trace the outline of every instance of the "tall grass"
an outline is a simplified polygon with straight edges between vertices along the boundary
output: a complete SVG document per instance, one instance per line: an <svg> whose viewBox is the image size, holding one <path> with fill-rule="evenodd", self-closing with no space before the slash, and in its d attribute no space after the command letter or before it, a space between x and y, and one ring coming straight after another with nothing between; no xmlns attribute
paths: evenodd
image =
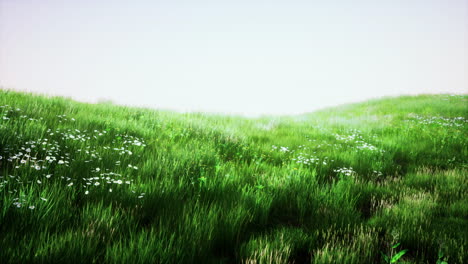
<svg viewBox="0 0 468 264"><path fill-rule="evenodd" d="M184 114L103 104L85 104L62 98L41 96L0 90L0 262L7 263L371 263L383 263L382 253L390 256L396 253L392 246L397 243L408 252L398 261L408 263L436 263L441 250L449 263L466 263L468 240L467 154L468 122L467 96L431 95L379 99L325 110L302 116L247 118L201 114Z"/></svg>

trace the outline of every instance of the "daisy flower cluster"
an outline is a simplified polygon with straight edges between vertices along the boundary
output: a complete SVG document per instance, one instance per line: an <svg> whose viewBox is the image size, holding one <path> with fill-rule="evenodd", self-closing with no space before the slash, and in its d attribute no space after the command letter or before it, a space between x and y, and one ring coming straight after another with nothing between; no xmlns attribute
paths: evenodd
<svg viewBox="0 0 468 264"><path fill-rule="evenodd" d="M356 173L353 169L352 167L347 168L345 167L341 167L343 168L338 168L333 170L333 171L346 176L354 176Z"/></svg>
<svg viewBox="0 0 468 264"><path fill-rule="evenodd" d="M50 140L45 138L27 141L18 147L8 146L8 145L3 149L3 153L5 156L5 160L11 163L15 169L19 169L23 167L29 167L39 171L48 169L50 165L54 163L58 165L69 166L71 161L69 152L64 152L64 150L56 140Z"/></svg>
<svg viewBox="0 0 468 264"><path fill-rule="evenodd" d="M23 112L22 109L13 107L9 105L2 105L4 106L0 106L0 112L1 110L0 117L1 115L0 121L8 121L8 120L17 118L21 120L22 121L42 121L43 119L42 117L38 118L34 118L27 115L21 114Z"/></svg>
<svg viewBox="0 0 468 264"><path fill-rule="evenodd" d="M310 165L314 164L318 164L320 163L320 159L317 157L313 156L309 154L303 153L298 153L300 154L296 157L298 158L293 158L292 160L299 164Z"/></svg>
<svg viewBox="0 0 468 264"><path fill-rule="evenodd" d="M292 152L289 148L289 147L280 146L272 145L272 150L276 150L283 153Z"/></svg>
<svg viewBox="0 0 468 264"><path fill-rule="evenodd" d="M59 123L61 123L65 121L70 121L68 120L75 122L73 121L77 121L73 118L69 118L64 114L62 115L57 115L57 117L59 121Z"/></svg>
<svg viewBox="0 0 468 264"><path fill-rule="evenodd" d="M385 151L365 141L365 140L361 135L362 133L358 130L349 130L350 134L348 135L343 135L335 134L335 139L344 143L352 145L357 150L364 150L373 152L377 152L384 153Z"/></svg>
<svg viewBox="0 0 468 264"><path fill-rule="evenodd" d="M0 106L0 110L2 110L2 112L1 116L2 116L1 120L10 120L11 116L16 115L18 115L21 110L20 108L15 108L9 105L2 105L4 106Z"/></svg>
<svg viewBox="0 0 468 264"><path fill-rule="evenodd" d="M312 153L308 153L306 152L310 149L305 145L300 145L295 149L283 146L279 146L273 145L272 150L281 152L282 153L289 153L293 155L297 154L298 155L290 159L298 164L307 165L326 165L330 163L330 161L332 162L335 160L331 160L327 157L325 157L321 158L316 155L317 151L315 151ZM317 146L314 147L317 148Z"/></svg>
<svg viewBox="0 0 468 264"><path fill-rule="evenodd" d="M111 135L110 130L87 130L56 128L48 128L43 131L41 137L34 139L24 140L25 136L20 134L16 135L18 144L12 145L5 144L0 151L0 164L3 169L0 174L0 192L5 191L11 194L19 194L20 189L24 190L25 185L43 186L52 181L63 183L65 188L72 188L83 189L86 195L90 194L93 188L112 192L121 186L129 186L133 184L132 172L138 170L138 166L129 162L129 156L147 146L145 140L136 136L123 133ZM7 105L0 107L0 115L5 122L0 124L3 127L10 125L10 121L27 120L27 116L17 114L22 110ZM91 167L88 172L81 173L84 177L78 178L72 174L71 167L77 162L89 163ZM32 211L37 208L38 204L28 204L24 198L16 197L11 204L17 208L26 207L26 203ZM106 162L104 167L102 160L108 154L115 157L114 151L118 152L120 159L110 164ZM58 115L59 122L74 122L76 119L63 115ZM39 197L43 202L47 202L47 198ZM140 199L144 197L144 193L137 195ZM31 119L31 121L41 121L42 119ZM112 142L107 144L103 142Z"/></svg>
<svg viewBox="0 0 468 264"><path fill-rule="evenodd" d="M314 155L315 153L314 151L314 154L310 154L301 152L296 158L292 158L292 160L299 164L308 165L326 165L335 160L331 160L327 157L320 158Z"/></svg>
<svg viewBox="0 0 468 264"><path fill-rule="evenodd" d="M411 113L407 116L411 119L406 120L406 122L412 122L420 124L429 125L434 125L446 127L458 127L456 128L462 127L468 123L468 119L467 119L463 117L455 117L451 118L439 116L423 116Z"/></svg>

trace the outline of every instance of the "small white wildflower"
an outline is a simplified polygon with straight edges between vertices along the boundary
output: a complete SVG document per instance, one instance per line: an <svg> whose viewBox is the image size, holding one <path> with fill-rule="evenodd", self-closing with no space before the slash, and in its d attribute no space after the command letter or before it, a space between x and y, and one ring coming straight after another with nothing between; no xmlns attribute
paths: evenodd
<svg viewBox="0 0 468 264"><path fill-rule="evenodd" d="M96 168L95 171L98 172L100 171L100 168Z"/></svg>
<svg viewBox="0 0 468 264"><path fill-rule="evenodd" d="M22 164L24 164L28 161L24 160L21 160L20 163Z"/></svg>
<svg viewBox="0 0 468 264"><path fill-rule="evenodd" d="M37 180L38 185L39 184L41 184L43 183L39 180Z"/></svg>
<svg viewBox="0 0 468 264"><path fill-rule="evenodd" d="M59 164L63 164L66 163L62 160L59 160L58 163Z"/></svg>
<svg viewBox="0 0 468 264"><path fill-rule="evenodd" d="M89 191L87 189L84 194L87 195L89 194Z"/></svg>
<svg viewBox="0 0 468 264"><path fill-rule="evenodd" d="M110 187L109 192L112 192L112 189Z"/></svg>
<svg viewBox="0 0 468 264"><path fill-rule="evenodd" d="M34 210L35 208L35 206L33 205L28 207L30 208L28 209Z"/></svg>
<svg viewBox="0 0 468 264"><path fill-rule="evenodd" d="M288 147L280 147L280 151L283 152L288 152L289 151Z"/></svg>
<svg viewBox="0 0 468 264"><path fill-rule="evenodd" d="M40 199L46 202L47 202L47 199L42 197Z"/></svg>
<svg viewBox="0 0 468 264"><path fill-rule="evenodd" d="M69 187L73 185L73 182L72 182L67 185Z"/></svg>
<svg viewBox="0 0 468 264"><path fill-rule="evenodd" d="M95 182L94 184L95 186L99 186L101 184L99 182Z"/></svg>
<svg viewBox="0 0 468 264"><path fill-rule="evenodd" d="M49 174L44 177L49 178L53 175Z"/></svg>

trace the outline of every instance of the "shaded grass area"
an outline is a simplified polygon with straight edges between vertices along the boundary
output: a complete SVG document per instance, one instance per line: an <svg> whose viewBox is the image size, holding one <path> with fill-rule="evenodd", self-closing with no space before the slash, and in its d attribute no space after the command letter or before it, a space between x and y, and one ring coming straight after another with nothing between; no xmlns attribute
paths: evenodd
<svg viewBox="0 0 468 264"><path fill-rule="evenodd" d="M254 119L202 114L183 114L102 104L84 104L61 98L52 98L0 90L0 258L3 262L46 263L299 263L382 263L382 254L391 255L397 252L391 245L398 243L409 252L399 260L403 263L436 263L439 251L452 263L465 263L468 256L467 140L468 96L433 95L379 99L294 117L266 117Z"/></svg>

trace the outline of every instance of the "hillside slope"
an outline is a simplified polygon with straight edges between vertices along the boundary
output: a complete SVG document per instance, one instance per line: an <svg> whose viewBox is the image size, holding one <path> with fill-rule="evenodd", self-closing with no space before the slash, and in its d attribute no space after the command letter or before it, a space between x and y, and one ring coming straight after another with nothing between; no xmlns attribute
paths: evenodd
<svg viewBox="0 0 468 264"><path fill-rule="evenodd" d="M399 261L409 263L436 263L439 252L452 263L466 263L468 256L468 179L468 96L432 95L387 98L332 108L301 116L251 119L200 114L184 114L103 104L85 104L62 98L53 98L0 90L0 258L3 262L54 263L304 263L381 263L383 254L392 256L402 249L409 250Z"/></svg>

